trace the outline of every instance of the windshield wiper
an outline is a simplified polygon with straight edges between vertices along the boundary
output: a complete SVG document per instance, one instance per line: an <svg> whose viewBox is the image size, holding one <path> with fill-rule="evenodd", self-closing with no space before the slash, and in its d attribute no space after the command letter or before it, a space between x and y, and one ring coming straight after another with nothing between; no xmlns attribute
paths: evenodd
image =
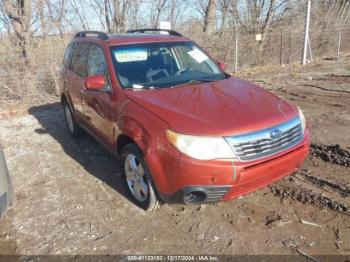
<svg viewBox="0 0 350 262"><path fill-rule="evenodd" d="M150 86L145 86L134 84L133 85L125 87L124 89L133 90L140 90L144 89L149 90L161 90L162 88Z"/></svg>
<svg viewBox="0 0 350 262"><path fill-rule="evenodd" d="M205 83L214 82L217 80L205 79L193 79L189 81L184 83L172 86L172 88L175 87L183 86L184 85L194 84Z"/></svg>

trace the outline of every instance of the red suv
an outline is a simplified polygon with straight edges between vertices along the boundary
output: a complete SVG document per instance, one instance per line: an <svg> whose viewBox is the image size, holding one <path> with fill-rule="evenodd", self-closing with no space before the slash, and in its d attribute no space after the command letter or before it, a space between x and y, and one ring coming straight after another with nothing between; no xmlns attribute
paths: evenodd
<svg viewBox="0 0 350 262"><path fill-rule="evenodd" d="M159 201L190 204L226 201L263 187L291 173L302 164L308 154L310 138L303 113L298 107L267 91L251 83L225 73L223 64L217 63L204 51L192 41L171 30L141 29L118 35L110 35L100 32L86 31L76 34L66 50L64 64L60 73L61 99L65 113L69 132L74 136L79 136L82 127L119 158L123 175L129 192L136 203L148 211L158 206Z"/></svg>

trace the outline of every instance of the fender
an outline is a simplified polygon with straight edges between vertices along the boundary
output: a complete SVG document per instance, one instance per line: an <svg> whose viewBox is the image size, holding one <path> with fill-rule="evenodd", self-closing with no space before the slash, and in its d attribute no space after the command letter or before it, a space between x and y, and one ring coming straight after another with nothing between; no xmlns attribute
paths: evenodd
<svg viewBox="0 0 350 262"><path fill-rule="evenodd" d="M158 157L164 149L170 146L170 145L166 136L166 130L169 129L169 125L157 116L137 104L130 101L124 103L119 115L117 131L118 135L116 141L120 135L125 135L135 142L144 154L146 162L150 161L153 163L147 163L151 173L157 173L157 176L152 176L154 182L159 192L167 192L168 184L169 182L165 172L157 172L156 169L164 170L163 164L160 158ZM134 116L143 116L138 118Z"/></svg>
<svg viewBox="0 0 350 262"><path fill-rule="evenodd" d="M121 135L125 135L132 139L136 143L146 156L153 152L157 150L161 147L169 144L166 135L166 130L169 129L169 125L157 116L149 111L143 108L129 100L127 100L123 105L119 113L117 123L118 123L116 135L117 135L116 140ZM135 117L137 116L143 116L141 117Z"/></svg>

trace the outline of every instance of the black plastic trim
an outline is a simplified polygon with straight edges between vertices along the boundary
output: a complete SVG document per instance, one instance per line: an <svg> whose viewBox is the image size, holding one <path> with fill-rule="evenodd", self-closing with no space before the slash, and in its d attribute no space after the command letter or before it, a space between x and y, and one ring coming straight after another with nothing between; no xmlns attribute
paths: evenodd
<svg viewBox="0 0 350 262"><path fill-rule="evenodd" d="M226 194L232 187L233 186L227 185L223 186L189 186L182 188L171 195L169 195L159 194L162 199L162 200L168 203L173 203L173 204L177 203L182 204L198 204L213 203L221 201ZM187 203L184 201L184 197L191 192L201 192L205 193L206 197L203 201L194 203Z"/></svg>
<svg viewBox="0 0 350 262"><path fill-rule="evenodd" d="M78 32L75 36L76 37L87 37L87 35L96 35L98 39L99 38L106 41L107 40L109 39L108 35L106 33L98 31L80 31L82 32Z"/></svg>
<svg viewBox="0 0 350 262"><path fill-rule="evenodd" d="M154 29L138 29L128 30L127 33L137 33L154 32L165 32L169 33L169 35L181 37L184 37L178 32L173 30L161 29L156 28Z"/></svg>

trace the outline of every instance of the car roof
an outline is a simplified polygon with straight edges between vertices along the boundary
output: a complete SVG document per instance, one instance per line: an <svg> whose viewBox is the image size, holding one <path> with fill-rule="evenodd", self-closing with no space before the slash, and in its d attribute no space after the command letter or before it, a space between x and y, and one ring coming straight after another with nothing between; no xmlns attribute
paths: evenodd
<svg viewBox="0 0 350 262"><path fill-rule="evenodd" d="M113 45L119 45L136 43L161 42L172 42L191 41L187 38L182 36L178 36L166 34L152 33L124 33L120 34L106 34L102 37L97 35L79 36L74 37L73 41L86 42L99 42L100 44L112 46Z"/></svg>

